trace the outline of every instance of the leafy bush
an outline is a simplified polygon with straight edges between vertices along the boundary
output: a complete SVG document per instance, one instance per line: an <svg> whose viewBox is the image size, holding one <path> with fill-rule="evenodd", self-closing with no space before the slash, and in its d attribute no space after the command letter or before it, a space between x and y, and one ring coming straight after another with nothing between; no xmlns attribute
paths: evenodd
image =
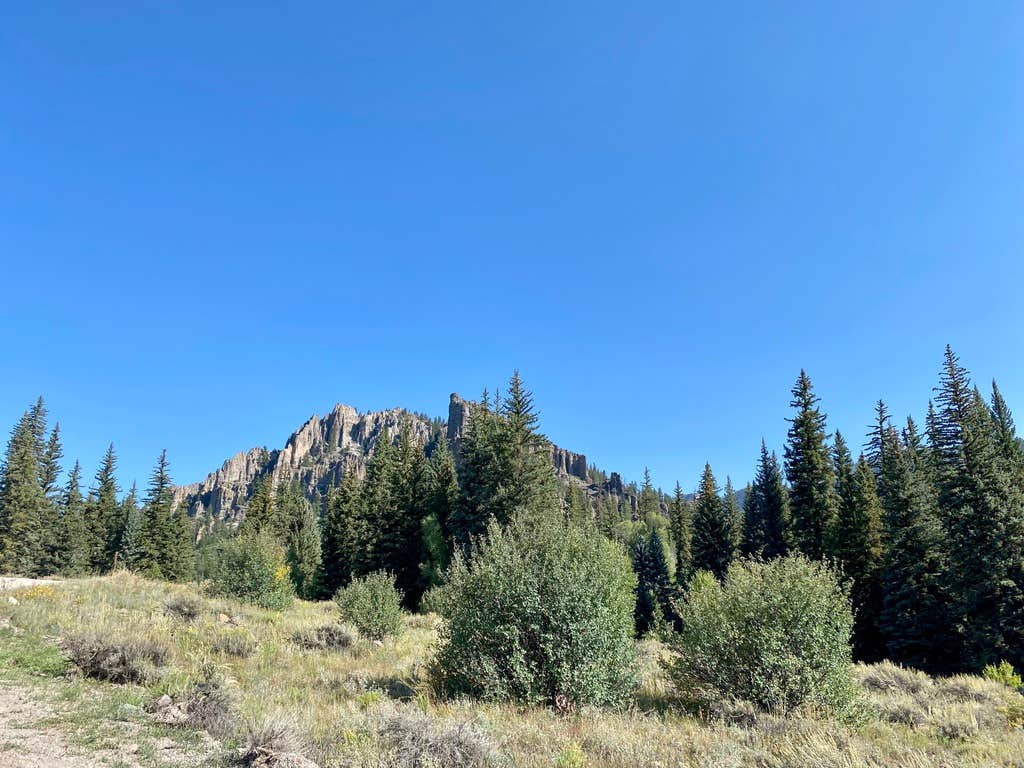
<svg viewBox="0 0 1024 768"><path fill-rule="evenodd" d="M435 585L427 590L421 598L420 607L421 614L440 614L443 612L444 598L444 587L441 585Z"/></svg>
<svg viewBox="0 0 1024 768"><path fill-rule="evenodd" d="M635 689L637 660L633 632L633 613L636 579L627 556L617 545L592 532L551 520L532 526L518 520L504 530L493 522L475 548L471 562L457 555L450 569L445 589L435 673L441 688L449 693L488 699L551 704L566 710L585 704L618 704L630 696Z"/></svg>
<svg viewBox="0 0 1024 768"><path fill-rule="evenodd" d="M131 683L144 684L153 680L157 675L157 668L164 666L169 658L170 652L167 645L146 638L112 637L96 633L81 633L64 638L62 646L69 658L86 676L119 684Z"/></svg>
<svg viewBox="0 0 1024 768"><path fill-rule="evenodd" d="M281 610L289 606L294 596L283 549L266 534L242 534L225 540L219 544L219 558L211 574L209 589L212 594L239 599L267 609Z"/></svg>
<svg viewBox="0 0 1024 768"><path fill-rule="evenodd" d="M987 679L996 682L1001 683L1013 689L1018 690L1024 689L1024 681L1009 662L1003 660L997 665L989 665L985 666L982 672L982 676Z"/></svg>
<svg viewBox="0 0 1024 768"><path fill-rule="evenodd" d="M425 714L415 711L392 715L379 726L381 741L389 748L389 754L381 764L382 768L435 768L440 765L446 768L480 768L491 764L494 750L485 734L470 723L451 724L438 728Z"/></svg>
<svg viewBox="0 0 1024 768"><path fill-rule="evenodd" d="M400 633L402 629L401 595L394 585L393 575L380 571L355 580L337 592L334 599L339 609L343 621L354 625L360 634L371 639L379 639Z"/></svg>
<svg viewBox="0 0 1024 768"><path fill-rule="evenodd" d="M848 600L836 577L825 565L796 556L769 561L735 563L729 568L723 585L705 571L694 578L681 614L683 630L670 641L678 656L669 666L670 677L683 694L702 704L723 698L742 698L770 711L787 712L802 705L842 711L851 703L854 693L851 672L851 646L852 616Z"/></svg>

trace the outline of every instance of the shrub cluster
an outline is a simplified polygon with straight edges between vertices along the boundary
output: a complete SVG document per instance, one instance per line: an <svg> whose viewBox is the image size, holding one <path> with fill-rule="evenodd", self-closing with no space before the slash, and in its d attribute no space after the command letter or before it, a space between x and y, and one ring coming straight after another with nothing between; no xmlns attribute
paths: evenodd
<svg viewBox="0 0 1024 768"><path fill-rule="evenodd" d="M333 650L343 650L353 647L359 639L359 634L354 628L343 624L330 624L326 625L308 628L295 633L292 637L292 642L305 649L326 651Z"/></svg>
<svg viewBox="0 0 1024 768"><path fill-rule="evenodd" d="M440 607L442 614L436 672L441 687L450 694L555 705L560 708L621 703L634 692L636 681L636 651L633 636L633 612L636 577L622 548L592 531L553 521L532 524L517 520L505 529L493 522L476 546L469 561L458 554L451 566Z"/></svg>
<svg viewBox="0 0 1024 768"><path fill-rule="evenodd" d="M378 730L382 741L389 750L387 757L381 761L381 768L435 768L440 765L449 768L483 768L493 763L494 749L486 735L471 723L449 724L438 728L426 715L414 710L394 714L382 722Z"/></svg>
<svg viewBox="0 0 1024 768"><path fill-rule="evenodd" d="M247 533L229 538L218 544L218 557L210 575L209 590L213 595L236 598L267 609L280 610L290 606L294 596L283 548L266 533L255 534Z"/></svg>
<svg viewBox="0 0 1024 768"><path fill-rule="evenodd" d="M401 593L395 588L393 575L380 571L357 579L337 592L334 599L338 607L343 621L355 626L359 633L365 637L377 640L400 633L402 629Z"/></svg>
<svg viewBox="0 0 1024 768"><path fill-rule="evenodd" d="M851 672L851 646L852 616L848 598L835 575L826 566L797 555L764 562L738 562L730 566L722 584L707 572L699 573L690 584L688 597L681 609L682 629L670 642L678 657L669 665L669 674L683 695L703 705L724 698L743 699L767 710L784 713L803 705L837 711L845 709L854 696Z"/></svg>
<svg viewBox="0 0 1024 768"><path fill-rule="evenodd" d="M142 684L148 683L156 677L158 668L165 665L170 655L169 646L150 639L113 637L96 632L71 635L63 640L62 646L69 658L86 676L119 684L133 683Z"/></svg>
<svg viewBox="0 0 1024 768"><path fill-rule="evenodd" d="M173 597L164 603L164 612L168 615L189 622L193 621L200 616L203 611L203 603L198 599L189 595Z"/></svg>

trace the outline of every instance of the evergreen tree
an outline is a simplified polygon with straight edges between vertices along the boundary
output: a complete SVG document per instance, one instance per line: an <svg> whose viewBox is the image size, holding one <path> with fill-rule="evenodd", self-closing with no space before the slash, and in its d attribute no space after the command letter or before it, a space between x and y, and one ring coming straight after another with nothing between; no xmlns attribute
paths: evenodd
<svg viewBox="0 0 1024 768"><path fill-rule="evenodd" d="M882 444L887 430L891 428L891 421L887 406L882 399L878 399L875 408L875 422L869 427L868 440L865 445L865 457L877 479L881 473L881 466Z"/></svg>
<svg viewBox="0 0 1024 768"><path fill-rule="evenodd" d="M306 500L297 481L292 481L281 494L284 506L290 510L286 555L292 582L299 597L309 600L319 597L322 592L321 570L322 558L320 525L313 505Z"/></svg>
<svg viewBox="0 0 1024 768"><path fill-rule="evenodd" d="M826 417L817 406L819 399L814 393L811 381L803 369L792 391L791 406L797 409L797 414L791 421L785 453L785 467L790 486L790 508L792 520L792 537L795 548L811 559L821 559L825 556L826 536L836 512L833 471L825 431Z"/></svg>
<svg viewBox="0 0 1024 768"><path fill-rule="evenodd" d="M41 560L39 570L42 574L55 574L61 569L64 547L61 519L61 505L63 490L59 485L59 476L61 471L60 460L63 456L63 451L60 441L60 424L54 426L43 452L40 467L40 485L43 491L44 503L41 509L40 529L42 542Z"/></svg>
<svg viewBox="0 0 1024 768"><path fill-rule="evenodd" d="M423 578L425 587L440 584L450 561L451 551L449 546L450 534L449 523L458 502L458 478L453 457L445 439L442 435L438 440L427 464L425 478L424 518L422 522L424 549Z"/></svg>
<svg viewBox="0 0 1024 768"><path fill-rule="evenodd" d="M121 537L121 545L117 556L118 564L123 567L131 570L136 569L140 555L143 519L142 513L138 505L137 487L134 483L121 504L121 517L124 522L123 533Z"/></svg>
<svg viewBox="0 0 1024 768"><path fill-rule="evenodd" d="M735 491L731 482L731 478L727 475L723 504L725 514L730 524L730 533L732 548L734 555L738 551L743 538L743 513L738 501Z"/></svg>
<svg viewBox="0 0 1024 768"><path fill-rule="evenodd" d="M195 551L196 529L183 503L171 508L169 520L169 533L170 539L162 569L165 578L175 581L183 581L192 577L195 569Z"/></svg>
<svg viewBox="0 0 1024 768"><path fill-rule="evenodd" d="M710 466L706 464L694 506L692 543L693 567L695 571L704 570L712 572L717 578L722 579L735 554L733 521L727 513L722 500L718 493L717 485Z"/></svg>
<svg viewBox="0 0 1024 768"><path fill-rule="evenodd" d="M1006 463L1008 471L1016 476L1018 484L1024 484L1024 442L1016 435L1015 426L1011 412L1004 399L994 379L992 383L991 408L991 415L994 426L995 439L999 452Z"/></svg>
<svg viewBox="0 0 1024 768"><path fill-rule="evenodd" d="M325 593L331 595L351 581L358 556L357 549L362 538L360 528L364 519L362 484L357 474L350 472L343 476L341 484L329 491L323 526L322 540L323 588Z"/></svg>
<svg viewBox="0 0 1024 768"><path fill-rule="evenodd" d="M884 512L883 528L886 545L881 578L883 601L879 624L887 645L887 656L894 661L933 673L951 672L958 656L957 644L949 626L949 601L944 582L946 559L943 547L943 534L936 510L937 499L931 477L930 457L913 447L918 441L911 420L907 425L910 435L903 447L894 429L889 427L882 440L879 492Z"/></svg>
<svg viewBox="0 0 1024 768"><path fill-rule="evenodd" d="M881 533L881 506L877 495L875 476L865 457L861 455L854 469L848 450L837 432L835 451L838 499L838 512L830 536L831 555L840 567L845 579L849 580L851 602L855 612L854 641L855 658L862 661L879 661L883 655L883 645L879 628L879 616L881 608L880 572L882 556Z"/></svg>
<svg viewBox="0 0 1024 768"><path fill-rule="evenodd" d="M59 540L58 559L58 572L66 576L79 576L85 574L90 566L87 533L84 512L84 499L81 492L81 465L76 461L69 475L61 500L60 509L61 535Z"/></svg>
<svg viewBox="0 0 1024 768"><path fill-rule="evenodd" d="M656 529L647 534L641 529L635 533L630 550L633 569L637 576L636 599L634 611L634 622L637 635L642 637L653 629L675 620L675 612L672 603L673 591L663 542Z"/></svg>
<svg viewBox="0 0 1024 768"><path fill-rule="evenodd" d="M43 560L43 511L46 501L40 481L40 457L43 451L40 446L38 421L42 403L41 398L36 407L25 413L14 428L7 447L0 486L0 571L29 576L39 575Z"/></svg>
<svg viewBox="0 0 1024 768"><path fill-rule="evenodd" d="M498 455L501 461L495 495L499 503L498 523L507 523L517 511L534 516L548 515L554 507L557 499L557 484L550 453L550 443L538 431L539 417L533 405L533 397L523 384L519 372L515 371L510 381L507 395L502 402L501 414L503 421L499 430Z"/></svg>
<svg viewBox="0 0 1024 768"><path fill-rule="evenodd" d="M173 487L168 472L168 462L165 449L161 454L153 471L143 504L140 543L136 566L140 572L155 578L167 578L164 569L175 533L172 518Z"/></svg>
<svg viewBox="0 0 1024 768"><path fill-rule="evenodd" d="M670 530L674 546L675 560L675 582L680 587L685 587L693 573L692 538L692 512L690 504L683 493L681 486L677 481L669 510L670 514Z"/></svg>
<svg viewBox="0 0 1024 768"><path fill-rule="evenodd" d="M117 550L120 536L118 490L115 474L117 460L113 445L109 445L95 477L94 487L90 492L86 507L86 520L89 539L90 561L91 568L96 572L102 573L107 571L112 567L114 554Z"/></svg>
<svg viewBox="0 0 1024 768"><path fill-rule="evenodd" d="M452 533L459 546L466 548L473 537L483 532L489 519L493 517L501 525L507 524L516 513L535 518L546 515L557 508L558 488L550 454L550 444L537 430L538 416L534 408L532 396L525 388L517 371L511 379L508 392L497 414L481 402L472 408L462 446L462 459L459 502L452 518Z"/></svg>
<svg viewBox="0 0 1024 768"><path fill-rule="evenodd" d="M659 496L653 485L649 470L646 466L644 469L643 479L638 500L638 507L637 511L640 520L651 526L656 516L660 516L661 509Z"/></svg>
<svg viewBox="0 0 1024 768"><path fill-rule="evenodd" d="M776 454L768 452L763 439L760 460L751 489L750 497L745 502L746 509L743 545L744 555L769 559L785 555L788 551L787 538L790 516L788 491L785 485Z"/></svg>
<svg viewBox="0 0 1024 768"><path fill-rule="evenodd" d="M266 531L274 538L280 541L285 536L286 526L282 518L279 514L279 506L276 500L273 477L269 474L264 474L254 480L252 493L245 507L245 513L239 532L245 535L256 534Z"/></svg>
<svg viewBox="0 0 1024 768"><path fill-rule="evenodd" d="M425 497L423 479L425 468L423 452L413 439L410 424L407 420L403 425L396 450L388 449L389 458L383 460L388 463L376 468L373 477L368 479L368 489L371 493L371 503L376 505L374 512L376 539L373 546L373 570L385 570L394 574L396 587L402 592L405 605L410 608L417 607L424 588L421 565L424 559L422 524ZM382 490L374 487L377 482L383 485ZM373 494L377 494L378 500L373 501Z"/></svg>

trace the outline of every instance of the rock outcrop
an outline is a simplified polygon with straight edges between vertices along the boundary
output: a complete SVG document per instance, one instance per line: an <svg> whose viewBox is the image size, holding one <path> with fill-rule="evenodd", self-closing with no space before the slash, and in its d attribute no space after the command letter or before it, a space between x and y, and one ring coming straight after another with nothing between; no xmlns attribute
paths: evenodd
<svg viewBox="0 0 1024 768"><path fill-rule="evenodd" d="M361 413L351 406L338 403L327 416L313 415L291 435L281 449L254 448L234 455L201 482L176 487L175 504L186 504L190 515L233 522L244 516L244 510L258 480L265 479L277 486L297 479L310 500L323 495L348 472L363 473L368 459L385 433L396 440L404 424L409 423L414 441L425 448L443 434L458 462L461 445L474 404L453 393L450 397L447 423L443 421L439 435L437 423L403 409L397 408L379 412ZM586 456L551 444L552 464L562 481L582 485L591 497L615 495L635 505L617 473L612 473L609 480L596 484L591 482Z"/></svg>

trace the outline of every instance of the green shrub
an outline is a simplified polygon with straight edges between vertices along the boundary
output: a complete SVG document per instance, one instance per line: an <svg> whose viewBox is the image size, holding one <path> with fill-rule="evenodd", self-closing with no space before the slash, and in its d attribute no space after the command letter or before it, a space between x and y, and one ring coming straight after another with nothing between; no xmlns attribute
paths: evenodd
<svg viewBox="0 0 1024 768"><path fill-rule="evenodd" d="M402 629L401 593L395 588L393 575L380 571L357 579L337 592L334 599L339 609L343 621L354 625L360 634L371 639L379 639L400 633Z"/></svg>
<svg viewBox="0 0 1024 768"><path fill-rule="evenodd" d="M219 558L211 574L209 590L214 595L239 599L264 608L279 610L290 606L294 596L283 549L266 534L243 534L225 540L218 545Z"/></svg>
<svg viewBox="0 0 1024 768"><path fill-rule="evenodd" d="M458 555L450 568L441 606L442 616L435 674L440 687L448 693L488 699L550 704L566 710L585 704L619 704L633 694L636 683L637 656L633 636L633 613L636 579L628 559L619 546L590 531L550 520L533 526L519 520L503 529L493 522L475 548L471 562Z"/></svg>
<svg viewBox="0 0 1024 768"><path fill-rule="evenodd" d="M669 675L682 693L703 706L725 697L747 700L767 710L784 713L803 705L836 711L845 710L854 697L850 643L852 616L847 596L833 573L824 565L796 556L766 562L738 562L729 568L723 585L707 572L699 573L691 582L687 599L681 610L683 630L670 641L678 657L669 664Z"/></svg>
<svg viewBox="0 0 1024 768"><path fill-rule="evenodd" d="M420 607L421 614L439 614L443 613L444 596L444 589L443 585L437 585L428 589L421 598Z"/></svg>
<svg viewBox="0 0 1024 768"><path fill-rule="evenodd" d="M1018 690L1024 689L1024 681L1009 662L1003 660L997 665L989 665L985 666L982 672L982 676L986 679L1003 684L1013 689Z"/></svg>

